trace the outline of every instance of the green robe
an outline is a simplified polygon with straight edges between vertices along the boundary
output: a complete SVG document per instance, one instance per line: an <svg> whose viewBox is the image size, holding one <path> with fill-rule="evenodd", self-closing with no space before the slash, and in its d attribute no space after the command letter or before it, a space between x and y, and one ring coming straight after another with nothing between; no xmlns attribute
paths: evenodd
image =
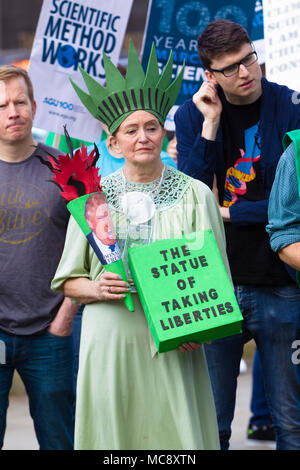
<svg viewBox="0 0 300 470"><path fill-rule="evenodd" d="M219 441L215 410L209 377L203 348L191 353L176 350L158 355L137 294L133 294L135 311L129 312L122 301L101 302L89 304L85 307L83 314L77 391L75 431L75 449L138 450L173 450L219 449ZM168 166L165 178L158 194L154 196L156 211L152 221L147 242L159 239L172 238L203 229L212 229L229 275L223 224L215 198L208 187ZM103 268L74 220L71 216L66 239L65 248L52 285L58 291L66 279L73 277L87 277L93 280L98 280ZM120 209L120 202L117 195L123 185L120 170L102 180L103 188L110 203L110 208L117 232L121 237L128 229L126 220ZM128 239L119 241L125 252L134 243L139 243ZM147 191L151 184L135 185L131 189Z"/></svg>

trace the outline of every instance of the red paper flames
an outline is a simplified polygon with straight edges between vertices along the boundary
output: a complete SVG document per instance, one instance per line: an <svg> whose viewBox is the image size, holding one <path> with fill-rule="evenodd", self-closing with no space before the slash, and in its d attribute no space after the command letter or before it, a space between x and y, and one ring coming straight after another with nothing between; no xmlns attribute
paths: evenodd
<svg viewBox="0 0 300 470"><path fill-rule="evenodd" d="M98 169L95 165L99 157L99 153L95 144L94 149L88 154L87 148L82 144L80 149L77 149L74 154L71 148L71 158L68 154L55 157L52 155L48 155L48 161L43 160L39 155L38 157L41 162L47 165L54 174L53 178L55 183L60 187L61 193L65 200L70 201L84 195L103 190L100 184L101 177L98 173Z"/></svg>

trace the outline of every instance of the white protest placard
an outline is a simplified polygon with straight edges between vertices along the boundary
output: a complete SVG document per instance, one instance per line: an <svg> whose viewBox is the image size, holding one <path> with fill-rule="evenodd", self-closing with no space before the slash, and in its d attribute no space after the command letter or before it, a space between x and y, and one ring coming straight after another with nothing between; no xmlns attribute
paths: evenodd
<svg viewBox="0 0 300 470"><path fill-rule="evenodd" d="M286 86L297 91L300 91L300 5L299 1L289 0L263 0L264 24L265 50L266 75L269 80Z"/></svg>
<svg viewBox="0 0 300 470"><path fill-rule="evenodd" d="M101 132L100 124L84 107L77 96L70 82L70 76L82 89L87 90L78 67L81 67L103 85L105 81L105 75L103 65L103 51L107 54L113 62L117 65L133 1L134 0L44 0L40 15L30 58L29 75L33 82L37 111L34 123L36 127L63 135L63 126L66 125L70 136L79 139L92 142L98 142Z"/></svg>

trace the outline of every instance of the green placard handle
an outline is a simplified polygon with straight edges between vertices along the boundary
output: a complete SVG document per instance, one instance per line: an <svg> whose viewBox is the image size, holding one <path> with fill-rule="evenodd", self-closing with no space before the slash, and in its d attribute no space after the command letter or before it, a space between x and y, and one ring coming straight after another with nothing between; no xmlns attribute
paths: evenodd
<svg viewBox="0 0 300 470"><path fill-rule="evenodd" d="M127 276L124 265L122 259L121 259L112 263L103 265L104 269L108 272L112 272L118 274L122 276L123 280L127 282ZM133 312L135 309L132 297L130 292L128 292L124 300L125 304L129 311Z"/></svg>

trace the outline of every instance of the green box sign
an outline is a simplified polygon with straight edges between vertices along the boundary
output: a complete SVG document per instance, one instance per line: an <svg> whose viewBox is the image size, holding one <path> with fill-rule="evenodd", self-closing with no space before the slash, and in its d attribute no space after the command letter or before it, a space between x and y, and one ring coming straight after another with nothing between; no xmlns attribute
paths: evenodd
<svg viewBox="0 0 300 470"><path fill-rule="evenodd" d="M129 249L129 266L134 281L157 348L159 353L176 349L184 342L188 341L203 342L239 333L241 332L242 316L229 278L211 229L192 234L179 239L173 239L161 240L148 245L138 246Z"/></svg>

